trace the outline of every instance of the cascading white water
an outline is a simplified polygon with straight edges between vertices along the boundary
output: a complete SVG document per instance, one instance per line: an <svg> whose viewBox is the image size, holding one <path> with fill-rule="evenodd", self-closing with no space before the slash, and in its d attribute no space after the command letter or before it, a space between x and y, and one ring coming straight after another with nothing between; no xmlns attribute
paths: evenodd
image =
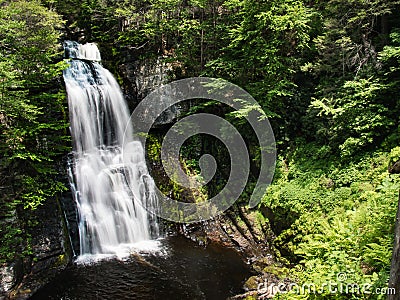
<svg viewBox="0 0 400 300"><path fill-rule="evenodd" d="M70 177L72 188L78 208L79 218L80 254L111 254L119 252L119 247L131 245L138 242L147 240L159 236L159 231L156 217L148 213L145 208L157 207L157 199L154 190L154 182L147 170L143 148L140 142L133 140L133 131L129 119L128 109L119 86L111 73L99 64L100 54L96 45L92 43L83 45L67 40L64 44L66 57L71 59L69 63L70 67L64 71L64 76L68 97L73 148Z"/></svg>

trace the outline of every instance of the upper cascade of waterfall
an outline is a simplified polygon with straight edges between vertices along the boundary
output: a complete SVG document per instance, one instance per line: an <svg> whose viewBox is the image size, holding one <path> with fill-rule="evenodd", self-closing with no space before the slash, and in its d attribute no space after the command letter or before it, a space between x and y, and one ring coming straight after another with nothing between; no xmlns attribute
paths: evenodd
<svg viewBox="0 0 400 300"><path fill-rule="evenodd" d="M78 59L86 60L91 61L101 61L101 57L100 52L96 44L92 43L80 44L74 41L64 41L65 54L65 58Z"/></svg>

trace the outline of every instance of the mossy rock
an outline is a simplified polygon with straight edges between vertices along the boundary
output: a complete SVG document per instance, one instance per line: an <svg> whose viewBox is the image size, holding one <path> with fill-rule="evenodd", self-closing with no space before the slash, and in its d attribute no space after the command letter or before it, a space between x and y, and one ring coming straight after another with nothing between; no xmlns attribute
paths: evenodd
<svg viewBox="0 0 400 300"><path fill-rule="evenodd" d="M244 287L247 290L257 290L259 282L259 277L255 276L252 276L245 282Z"/></svg>
<svg viewBox="0 0 400 300"><path fill-rule="evenodd" d="M287 268L281 267L274 265L269 265L271 266L266 266L263 270L264 273L276 275L277 277L282 279L283 278L287 278L289 275L289 271Z"/></svg>
<svg viewBox="0 0 400 300"><path fill-rule="evenodd" d="M57 258L57 259L54 264L55 267L62 267L66 266L69 262L69 256L65 254L60 254Z"/></svg>

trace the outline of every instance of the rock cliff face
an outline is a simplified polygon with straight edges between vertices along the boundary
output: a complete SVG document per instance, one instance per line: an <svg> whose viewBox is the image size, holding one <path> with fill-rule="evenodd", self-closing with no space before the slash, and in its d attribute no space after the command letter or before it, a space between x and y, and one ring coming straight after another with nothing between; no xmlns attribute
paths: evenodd
<svg viewBox="0 0 400 300"><path fill-rule="evenodd" d="M30 219L37 223L28 230L31 237L32 253L29 255L11 262L0 265L0 299L27 299L42 286L48 282L60 271L66 267L70 260L70 246L66 242L68 239L64 226L62 214L57 199L50 199L31 213Z"/></svg>
<svg viewBox="0 0 400 300"><path fill-rule="evenodd" d="M141 100L145 98L148 94L164 84L166 84L175 78L173 66L162 59L159 56L158 58L150 59L126 61L119 66L119 70L123 81L122 86L126 99L131 111L135 108ZM168 109L158 118L154 124L154 127L161 127L173 123L179 116L182 108L179 106L173 106ZM154 105L160 105L160 103L154 103ZM163 101L160 97L159 101Z"/></svg>

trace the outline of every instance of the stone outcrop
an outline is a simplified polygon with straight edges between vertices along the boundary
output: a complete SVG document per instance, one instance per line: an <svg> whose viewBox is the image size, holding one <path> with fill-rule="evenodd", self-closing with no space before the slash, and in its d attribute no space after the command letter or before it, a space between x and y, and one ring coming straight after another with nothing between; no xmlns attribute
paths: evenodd
<svg viewBox="0 0 400 300"><path fill-rule="evenodd" d="M119 67L119 71L123 80L122 88L131 111L135 108L141 100L143 100L148 94L164 84L166 84L175 78L173 64L167 63L161 56L153 59L148 59L128 61L123 62ZM173 123L179 116L181 112L181 107L176 105L164 111L154 124L154 127L161 127ZM163 105L158 102L153 105ZM164 101L161 97L158 101Z"/></svg>
<svg viewBox="0 0 400 300"><path fill-rule="evenodd" d="M31 213L31 219L35 221L36 225L32 226L29 233L32 238L31 242L32 250L31 254L2 265L0 265L1 282L0 283L0 299L27 299L41 287L47 283L62 270L67 266L70 261L70 245L65 241L68 241L61 211L57 199L50 199Z"/></svg>

